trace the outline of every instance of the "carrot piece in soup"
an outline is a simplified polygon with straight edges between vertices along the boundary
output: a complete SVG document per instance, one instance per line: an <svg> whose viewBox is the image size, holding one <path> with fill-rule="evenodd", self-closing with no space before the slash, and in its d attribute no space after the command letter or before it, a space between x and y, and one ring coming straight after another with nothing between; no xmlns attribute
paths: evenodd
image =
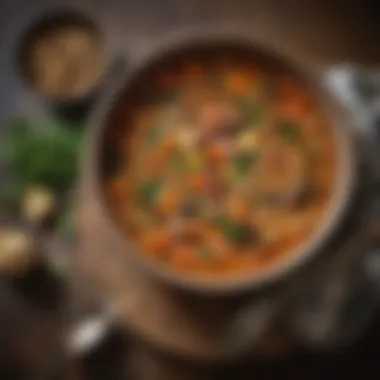
<svg viewBox="0 0 380 380"><path fill-rule="evenodd" d="M228 212L232 219L233 219L237 222L242 222L240 223L246 222L249 218L249 210L246 203L241 200L242 199L231 198L227 203L227 208Z"/></svg>
<svg viewBox="0 0 380 380"><path fill-rule="evenodd" d="M207 234L211 229L210 230L210 225L204 220L197 219L193 221L189 221L187 224L187 229L189 232L191 234L199 236L204 236L204 234Z"/></svg>
<svg viewBox="0 0 380 380"><path fill-rule="evenodd" d="M180 199L179 192L175 189L167 189L169 188L162 190L157 200L157 205L161 212L165 214L169 214L175 212L179 209L180 203Z"/></svg>
<svg viewBox="0 0 380 380"><path fill-rule="evenodd" d="M150 155L150 157L148 157L147 168L151 173L155 173L164 171L169 164L170 160L177 151L177 147L175 142L171 139L165 139Z"/></svg>
<svg viewBox="0 0 380 380"><path fill-rule="evenodd" d="M195 252L195 248L188 246L184 245L180 245L175 247L172 263L175 267L182 269L192 269L198 264L199 260Z"/></svg>
<svg viewBox="0 0 380 380"><path fill-rule="evenodd" d="M156 254L164 254L168 253L171 248L173 243L173 239L169 231L162 229L151 229L146 232L142 238L142 245L144 249L147 253Z"/></svg>
<svg viewBox="0 0 380 380"><path fill-rule="evenodd" d="M293 106L294 112L295 112L299 115L303 115L309 111L310 109L311 102L308 96L305 94L299 93L293 100Z"/></svg>
<svg viewBox="0 0 380 380"><path fill-rule="evenodd" d="M214 258L225 258L233 254L233 250L231 246L227 240L218 231L211 229L208 233L206 237L206 241L207 247Z"/></svg>
<svg viewBox="0 0 380 380"><path fill-rule="evenodd" d="M203 191L206 188L207 184L207 179L205 174L203 173L196 173L189 176L189 185L191 189L196 191L199 192Z"/></svg>
<svg viewBox="0 0 380 380"><path fill-rule="evenodd" d="M170 156L177 151L177 147L178 147L176 142L175 139L167 138L162 143L161 149L162 149L165 156Z"/></svg>
<svg viewBox="0 0 380 380"><path fill-rule="evenodd" d="M241 73L236 73L230 74L227 78L226 84L227 90L236 95L245 95L249 94L252 90L252 78L244 73L239 72Z"/></svg>
<svg viewBox="0 0 380 380"><path fill-rule="evenodd" d="M167 162L166 158L161 154L159 154L156 151L154 155L153 153L147 160L147 166L146 168L150 173L155 174L164 170Z"/></svg>
<svg viewBox="0 0 380 380"><path fill-rule="evenodd" d="M224 144L218 143L214 143L205 147L205 155L206 161L212 164L219 164L225 162L228 156L228 150Z"/></svg>
<svg viewBox="0 0 380 380"><path fill-rule="evenodd" d="M283 87L282 92L282 97L284 112L287 114L284 116L295 117L299 117L304 115L311 109L312 103L310 98L297 84L291 83L286 82Z"/></svg>

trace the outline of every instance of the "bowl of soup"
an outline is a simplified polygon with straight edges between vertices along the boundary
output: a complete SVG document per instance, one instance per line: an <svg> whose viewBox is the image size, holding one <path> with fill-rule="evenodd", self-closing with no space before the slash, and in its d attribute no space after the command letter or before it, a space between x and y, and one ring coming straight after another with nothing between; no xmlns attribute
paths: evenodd
<svg viewBox="0 0 380 380"><path fill-rule="evenodd" d="M326 91L315 85L300 67L274 52L242 39L203 36L158 49L137 63L98 109L94 121L97 126L93 143L93 165L97 196L108 220L125 244L125 254L130 255L155 275L167 282L190 289L217 291L251 289L279 279L299 268L324 247L339 227L352 196L355 168L351 134L333 100Z"/></svg>

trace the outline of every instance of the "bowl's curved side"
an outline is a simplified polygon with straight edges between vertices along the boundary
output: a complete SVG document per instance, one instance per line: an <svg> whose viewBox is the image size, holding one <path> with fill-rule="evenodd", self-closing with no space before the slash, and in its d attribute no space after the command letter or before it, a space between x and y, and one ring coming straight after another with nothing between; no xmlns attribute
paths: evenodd
<svg viewBox="0 0 380 380"><path fill-rule="evenodd" d="M336 231L345 215L351 201L355 186L356 162L354 139L343 111L325 86L317 81L315 77L306 70L295 60L272 51L262 46L246 35L238 35L213 32L209 34L203 33L189 37L171 39L157 46L153 51L137 60L126 76L104 96L92 117L92 125L95 129L90 137L90 164L88 169L95 195L100 204L101 211L114 231L118 239L122 239L126 248L138 264L142 264L147 270L173 286L202 293L223 293L238 292L255 289L283 278L310 260L316 253L320 251ZM228 278L221 280L188 277L175 273L163 265L152 260L147 256L139 253L137 248L129 241L125 237L112 214L105 198L103 186L103 175L101 166L102 154L102 143L106 129L107 120L118 100L135 78L146 70L154 67L159 62L169 58L174 54L208 46L232 46L237 49L245 49L252 54L288 69L301 79L312 90L332 121L337 144L337 150L340 168L336 180L334 195L331 200L321 227L315 234L284 260L279 262L268 270L252 275L243 275L238 278Z"/></svg>

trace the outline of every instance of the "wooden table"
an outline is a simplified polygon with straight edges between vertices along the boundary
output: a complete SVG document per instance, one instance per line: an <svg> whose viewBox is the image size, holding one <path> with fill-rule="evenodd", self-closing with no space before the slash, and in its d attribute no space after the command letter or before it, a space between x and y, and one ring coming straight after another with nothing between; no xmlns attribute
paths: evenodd
<svg viewBox="0 0 380 380"><path fill-rule="evenodd" d="M379 32L377 22L379 15L379 7L376 1L351 2L320 0L195 0L191 1L159 0L71 0L64 2L66 6L73 6L85 11L98 20L104 31L112 55L123 54L134 57L146 51L164 36L173 32L222 22L234 29L234 24L243 24L263 41L298 57L310 66L318 70L323 70L333 64L345 61L355 62L365 65L378 65L380 61L380 51L377 46ZM45 110L41 103L24 86L18 77L14 65L14 56L17 39L24 27L45 11L62 4L60 0L5 0L0 7L0 76L1 80L0 93L0 114L3 119L16 114L31 114L44 118ZM83 202L81 206L81 224L85 251L99 252L99 257L105 257L108 252L114 250L112 237L100 244L92 238L106 235L96 203L88 195L86 188L87 179L83 178Z"/></svg>

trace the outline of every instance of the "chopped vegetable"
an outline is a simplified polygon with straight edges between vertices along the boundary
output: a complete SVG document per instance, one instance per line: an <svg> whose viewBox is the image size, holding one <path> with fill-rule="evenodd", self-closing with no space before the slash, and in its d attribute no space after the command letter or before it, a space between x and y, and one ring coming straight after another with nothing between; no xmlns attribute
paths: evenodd
<svg viewBox="0 0 380 380"><path fill-rule="evenodd" d="M178 133L177 140L180 147L184 150L186 150L190 149L194 147L198 137L198 133L196 131L186 127L186 129L182 130Z"/></svg>
<svg viewBox="0 0 380 380"><path fill-rule="evenodd" d="M212 164L217 164L225 162L227 160L229 153L229 148L228 144L229 143L225 144L222 142L217 141L212 144L208 145L205 149L205 157L207 161L208 162Z"/></svg>
<svg viewBox="0 0 380 380"><path fill-rule="evenodd" d="M236 169L235 164L234 166L231 162L224 168L225 172L225 174L224 172L226 182L233 186L240 182L241 178L241 176L239 172Z"/></svg>
<svg viewBox="0 0 380 380"><path fill-rule="evenodd" d="M153 175L155 175L159 172L161 172L166 168L164 167L168 164L168 160L173 159L173 157L164 157L163 152L158 150L156 150L146 157L147 162L146 163L145 169Z"/></svg>
<svg viewBox="0 0 380 380"><path fill-rule="evenodd" d="M227 204L227 208L229 215L234 221L241 222L247 222L249 217L249 209L247 203L243 199L235 197L228 200Z"/></svg>
<svg viewBox="0 0 380 380"><path fill-rule="evenodd" d="M204 167L204 160L201 154L197 151L193 150L186 155L186 162L188 170L193 173L201 171Z"/></svg>
<svg viewBox="0 0 380 380"><path fill-rule="evenodd" d="M249 94L252 90L252 78L251 76L241 72L235 72L237 73L233 73L227 77L226 84L227 90L237 95L245 95Z"/></svg>
<svg viewBox="0 0 380 380"><path fill-rule="evenodd" d="M158 253L166 255L171 247L173 242L173 238L170 232L164 229L156 228L158 229L153 228L146 232L146 233L143 237L142 243L145 250L149 253Z"/></svg>
<svg viewBox="0 0 380 380"><path fill-rule="evenodd" d="M170 214L175 212L179 209L180 201L180 194L176 188L172 188L167 186L161 190L157 196L156 203L158 208L162 213L166 214Z"/></svg>
<svg viewBox="0 0 380 380"><path fill-rule="evenodd" d="M281 122L279 126L279 132L283 140L290 143L295 143L299 142L300 138L300 134L296 124L290 122Z"/></svg>
<svg viewBox="0 0 380 380"><path fill-rule="evenodd" d="M238 149L245 150L245 151L255 149L257 149L259 144L259 136L257 132L255 131L250 130L242 133L239 138L237 142L237 145Z"/></svg>
<svg viewBox="0 0 380 380"><path fill-rule="evenodd" d="M52 192L45 188L36 186L37 187L32 187L27 190L23 200L22 210L24 216L26 220L34 224L39 224L43 222L52 215L56 208L57 204L57 200Z"/></svg>
<svg viewBox="0 0 380 380"><path fill-rule="evenodd" d="M212 202L212 199L218 199L223 195L225 191L227 186L222 177L221 173L216 170L207 170L205 174L205 192L209 197L209 202Z"/></svg>
<svg viewBox="0 0 380 380"><path fill-rule="evenodd" d="M196 173L191 175L189 178L189 185L190 189L195 191L197 192L201 192L205 190L207 186L207 182L208 180L206 174L202 172L198 173Z"/></svg>
<svg viewBox="0 0 380 380"><path fill-rule="evenodd" d="M187 160L185 154L181 152L177 152L177 153L172 155L170 164L176 169L182 172L184 172L188 170Z"/></svg>
<svg viewBox="0 0 380 380"><path fill-rule="evenodd" d="M245 153L241 153L234 157L232 161L235 172L236 170L236 175L239 177L246 175L254 164L256 163L260 156L258 151L251 151L253 152Z"/></svg>
<svg viewBox="0 0 380 380"><path fill-rule="evenodd" d="M177 147L177 142L173 139L169 138L165 138L162 142L161 147L160 147L163 151L165 156L171 156L177 151L178 145Z"/></svg>
<svg viewBox="0 0 380 380"><path fill-rule="evenodd" d="M215 259L223 259L230 256L234 254L234 248L230 243L225 237L222 232L217 229L213 229L215 230L208 231L207 238L205 241L205 244L209 252L212 253L212 257Z"/></svg>
<svg viewBox="0 0 380 380"><path fill-rule="evenodd" d="M203 134L212 134L224 132L228 132L236 130L239 125L240 127L240 115L237 108L233 104L226 102L210 102L204 105L203 105L198 114L197 119L197 124L201 129Z"/></svg>
<svg viewBox="0 0 380 380"><path fill-rule="evenodd" d="M214 220L214 225L223 235L229 242L238 245L243 245L247 244L250 240L251 235L251 231L248 225L236 222L232 219L226 216L222 216L224 217L219 217Z"/></svg>
<svg viewBox="0 0 380 380"><path fill-rule="evenodd" d="M162 185L160 181L153 181L153 180L147 183L146 183L141 187L139 195L140 201L144 206L149 206L149 207L153 206L156 202L160 193Z"/></svg>
<svg viewBox="0 0 380 380"><path fill-rule="evenodd" d="M184 269L187 269L192 268L197 265L198 261L198 258L197 258L193 248L186 245L179 245L175 247L175 252L172 259L172 264L177 267Z"/></svg>
<svg viewBox="0 0 380 380"><path fill-rule="evenodd" d="M256 102L250 101L243 101L240 105L240 111L242 114L245 123L246 123L252 127L250 128L255 128L261 126L264 121L265 118L266 110L264 106Z"/></svg>

